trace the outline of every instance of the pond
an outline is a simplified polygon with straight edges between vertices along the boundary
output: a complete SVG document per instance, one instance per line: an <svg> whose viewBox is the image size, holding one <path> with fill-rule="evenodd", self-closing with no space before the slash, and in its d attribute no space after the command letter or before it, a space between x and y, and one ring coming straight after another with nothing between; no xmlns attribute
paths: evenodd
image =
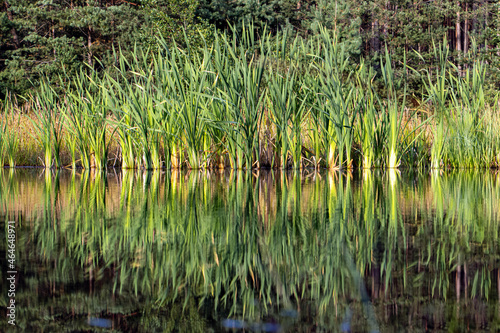
<svg viewBox="0 0 500 333"><path fill-rule="evenodd" d="M59 331L188 332L242 331L247 332L347 332L500 331L500 174L491 171L427 172L369 171L353 172L189 172L115 172L57 171L38 169L0 170L0 232L3 240L0 246L2 286L0 331L55 332ZM11 298L15 298L15 329L6 319ZM9 237L15 235L15 261L9 261ZM15 284L7 280L13 273ZM8 294L13 285L15 296Z"/></svg>

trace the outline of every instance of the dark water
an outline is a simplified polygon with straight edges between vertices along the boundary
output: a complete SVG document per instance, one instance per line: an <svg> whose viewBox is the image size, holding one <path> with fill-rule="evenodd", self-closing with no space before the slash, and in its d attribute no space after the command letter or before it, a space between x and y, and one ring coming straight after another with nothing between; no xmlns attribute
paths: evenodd
<svg viewBox="0 0 500 333"><path fill-rule="evenodd" d="M239 331L252 332L347 332L500 331L500 175L491 172L421 173L375 172L361 174L242 172L125 173L47 172L38 169L9 171L0 170L1 285L1 331L52 332L66 331L181 332ZM15 221L16 241L15 330L7 321L7 307L9 300L8 221Z"/></svg>

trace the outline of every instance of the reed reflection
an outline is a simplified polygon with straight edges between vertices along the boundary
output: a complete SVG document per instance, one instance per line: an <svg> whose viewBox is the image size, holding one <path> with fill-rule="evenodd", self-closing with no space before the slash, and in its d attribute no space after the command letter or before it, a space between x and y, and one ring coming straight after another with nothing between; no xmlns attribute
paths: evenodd
<svg viewBox="0 0 500 333"><path fill-rule="evenodd" d="M496 174L458 173L400 175L396 170L380 171L363 170L361 175L332 170L325 174L304 170L291 173L260 171L256 174L243 171L140 172L129 170L116 174L103 171L58 173L47 170L39 177L25 177L19 169L14 173L0 173L1 216L18 216L14 212L22 211L24 218L19 230L19 245L21 278L19 299L34 306L19 316L26 330L65 325L79 330L96 318L110 320L112 329L163 330L174 327L203 331L210 326L245 324L249 328L275 323L282 329L306 330L316 326L320 330L381 331L406 327L471 327L478 330L500 326L499 178ZM22 202L11 200L14 195L24 198ZM283 313L296 313L290 319Z"/></svg>

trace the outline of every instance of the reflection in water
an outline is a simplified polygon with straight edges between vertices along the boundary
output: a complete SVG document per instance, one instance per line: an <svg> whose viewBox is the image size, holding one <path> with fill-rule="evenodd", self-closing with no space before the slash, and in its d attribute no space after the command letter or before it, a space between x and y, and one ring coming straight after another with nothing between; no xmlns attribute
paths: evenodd
<svg viewBox="0 0 500 333"><path fill-rule="evenodd" d="M335 331L370 332L400 330L500 330L500 206L500 176L490 173L400 174L396 171L376 172L365 170L359 175L337 173L223 172L219 173L191 172L78 172L0 169L0 221L15 220L17 233L18 305L17 326L28 331L88 330L97 327L126 331L206 331L210 328L253 331ZM0 254L5 259L6 248L2 243ZM1 306L6 306L6 298L0 298Z"/></svg>

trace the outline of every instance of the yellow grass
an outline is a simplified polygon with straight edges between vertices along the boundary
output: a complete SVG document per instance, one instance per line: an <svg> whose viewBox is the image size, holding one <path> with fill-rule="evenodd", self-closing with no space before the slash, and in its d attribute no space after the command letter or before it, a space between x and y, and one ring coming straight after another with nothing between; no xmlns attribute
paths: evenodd
<svg viewBox="0 0 500 333"><path fill-rule="evenodd" d="M17 166L43 166L43 160L44 156L42 147L37 138L36 130L33 121L36 121L36 117L31 117L25 113L18 113L13 117L8 117L8 131L13 131L18 133L18 148L14 155ZM63 146L61 152L61 160L64 167L71 167L71 160L69 151L66 145L67 131L63 130ZM110 146L110 160L108 164L112 165L115 158L118 158L119 150L119 146L117 140L112 140ZM3 120L2 117L7 117L3 114L0 114L0 120ZM112 132L112 128L110 127L108 132L109 136ZM9 165L7 159L5 159L5 166Z"/></svg>

